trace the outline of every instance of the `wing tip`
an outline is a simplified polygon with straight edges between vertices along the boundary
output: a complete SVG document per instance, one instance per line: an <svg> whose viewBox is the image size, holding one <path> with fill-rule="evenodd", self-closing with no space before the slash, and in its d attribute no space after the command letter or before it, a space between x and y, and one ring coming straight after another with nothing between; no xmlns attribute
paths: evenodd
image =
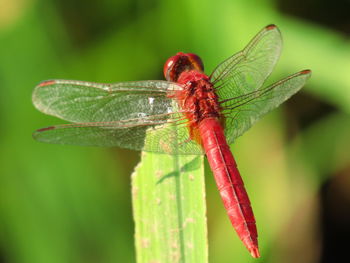
<svg viewBox="0 0 350 263"><path fill-rule="evenodd" d="M278 27L274 24L270 24L266 26L265 29L268 30L272 30L277 28Z"/></svg>
<svg viewBox="0 0 350 263"><path fill-rule="evenodd" d="M303 75L307 75L310 74L311 76L312 71L310 69L306 69L299 72L299 73Z"/></svg>
<svg viewBox="0 0 350 263"><path fill-rule="evenodd" d="M41 87L48 86L54 84L56 84L56 81L54 80L47 80L40 82L37 86L37 87Z"/></svg>
<svg viewBox="0 0 350 263"><path fill-rule="evenodd" d="M35 130L32 134L32 138L37 141L42 142L46 142L50 143L50 141L46 141L45 138L46 135L48 135L44 132L54 130L58 127L56 126L49 126L47 127L42 128Z"/></svg>
<svg viewBox="0 0 350 263"><path fill-rule="evenodd" d="M50 127L41 128L35 131L35 133L38 133L46 131L55 129L57 127L53 126L48 126Z"/></svg>

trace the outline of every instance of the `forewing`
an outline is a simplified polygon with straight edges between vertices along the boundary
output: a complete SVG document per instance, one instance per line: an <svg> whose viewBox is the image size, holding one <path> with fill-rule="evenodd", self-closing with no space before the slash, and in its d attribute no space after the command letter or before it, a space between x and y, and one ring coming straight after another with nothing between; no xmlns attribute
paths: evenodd
<svg viewBox="0 0 350 263"><path fill-rule="evenodd" d="M224 100L230 98L251 92L260 88L273 69L280 55L282 44L282 40L280 32L275 25L269 25L259 32L242 51L232 56L220 64L213 72L210 77L212 82L217 89L216 91L219 96L220 100Z"/></svg>
<svg viewBox="0 0 350 263"><path fill-rule="evenodd" d="M38 130L32 135L35 139L42 142L58 144L66 144L88 146L94 146L111 147L115 146L135 150L140 150L147 151L170 154L202 154L202 148L196 142L189 139L189 133L185 121L180 121L174 122L164 121L144 120L143 124L125 121L119 122L72 124L53 126Z"/></svg>
<svg viewBox="0 0 350 263"><path fill-rule="evenodd" d="M168 97L173 91L183 88L175 83L164 81L149 81L127 82L111 84L104 84L80 81L62 80L50 80L41 83L35 88L32 98L34 104L36 108L44 113L72 122L78 123L93 122L106 122L136 119L156 115L174 112L172 100Z"/></svg>
<svg viewBox="0 0 350 263"><path fill-rule="evenodd" d="M264 115L281 104L302 88L307 80L311 75L311 70L305 70L294 74L269 86L231 99L223 103L223 113L225 117L225 133L228 143L232 143L234 139L240 136Z"/></svg>
<svg viewBox="0 0 350 263"><path fill-rule="evenodd" d="M105 146L109 147L116 146L131 149L173 154L202 154L202 149L197 143L189 139L189 134L184 117L175 100L170 98L175 92L183 88L175 83L164 81L144 81L107 84L80 81L62 80L50 80L43 82L37 86L33 94L33 103L40 111L74 123L70 124L53 126L37 130L33 135L36 140L49 143L91 146Z"/></svg>

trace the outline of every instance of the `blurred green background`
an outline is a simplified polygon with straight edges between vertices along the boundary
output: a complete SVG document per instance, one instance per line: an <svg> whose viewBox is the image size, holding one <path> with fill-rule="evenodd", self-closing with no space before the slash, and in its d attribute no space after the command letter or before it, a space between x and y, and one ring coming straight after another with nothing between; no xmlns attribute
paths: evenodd
<svg viewBox="0 0 350 263"><path fill-rule="evenodd" d="M101 82L152 79L162 79L162 65L168 57L179 51L198 53L202 58L208 74L222 60L241 49L265 24L276 23L284 36L284 48L280 62L269 82L306 68L313 69L313 76L302 91L277 110L267 116L236 142L232 147L251 198L257 221L262 259L252 259L239 240L231 227L209 169L206 176L209 232L209 262L337 262L348 253L350 232L350 41L349 1L332 1L296 0L292 1L166 0L103 0L99 1L67 0L0 0L0 222L0 263L135 262L130 186L130 175L139 159L141 153L118 149L108 149L41 144L31 138L32 131L38 128L62 122L52 117L45 116L34 109L31 102L31 92L38 81L54 78L76 79Z"/></svg>

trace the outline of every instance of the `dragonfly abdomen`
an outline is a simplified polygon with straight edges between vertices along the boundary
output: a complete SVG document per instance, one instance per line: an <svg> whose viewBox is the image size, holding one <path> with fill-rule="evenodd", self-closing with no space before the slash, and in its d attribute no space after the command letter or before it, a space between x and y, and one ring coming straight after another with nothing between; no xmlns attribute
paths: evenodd
<svg viewBox="0 0 350 263"><path fill-rule="evenodd" d="M199 131L202 139L202 143L217 184L221 197L231 222L237 233L254 258L259 256L256 225L255 224L255 220L248 196L233 156L227 143L224 134L220 121L216 118L206 118L199 123Z"/></svg>

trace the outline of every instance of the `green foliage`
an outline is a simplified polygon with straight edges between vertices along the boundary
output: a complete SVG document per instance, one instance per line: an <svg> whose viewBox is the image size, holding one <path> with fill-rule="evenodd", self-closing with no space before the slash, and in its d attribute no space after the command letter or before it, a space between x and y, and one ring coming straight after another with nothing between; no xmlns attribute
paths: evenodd
<svg viewBox="0 0 350 263"><path fill-rule="evenodd" d="M302 206L314 198L322 182L332 174L349 166L348 136L349 132L350 78L348 73L350 48L344 37L338 32L280 13L271 1L232 1L228 0L208 1L189 0L175 1L104 1L96 5L81 1L56 1L52 0L22 1L3 0L0 28L0 223L0 239L3 261L11 263L84 262L135 262L129 178L139 154L127 151L50 145L41 144L32 140L31 134L35 129L60 122L54 118L43 115L35 110L30 101L32 90L39 81L52 78L78 79L90 81L109 82L149 79L162 79L162 67L165 59L179 51L198 53L202 58L208 73L221 61L239 50L265 25L275 22L280 28L285 42L281 59L269 82L279 79L287 74L306 68L313 69L313 76L302 92L309 95L305 101L293 100L307 106L311 98L335 107L332 115L321 116L317 122L311 122L291 139L286 136L288 120L283 110L270 114L235 143L233 149L256 215L262 257L261 262L299 262L313 251L317 251L317 243L309 242L316 221L307 221L307 212L316 214L317 206ZM210 172L206 175L208 195L209 253L211 262L247 262L252 259L236 236L228 220ZM164 179L161 184L170 187L170 183L182 183L189 178L181 175Z"/></svg>
<svg viewBox="0 0 350 263"><path fill-rule="evenodd" d="M173 156L161 154L142 153L141 163L137 167L132 177L133 208L134 212L135 230L135 240L138 263L149 262L207 262L208 254L206 215L203 157L199 156Z"/></svg>

